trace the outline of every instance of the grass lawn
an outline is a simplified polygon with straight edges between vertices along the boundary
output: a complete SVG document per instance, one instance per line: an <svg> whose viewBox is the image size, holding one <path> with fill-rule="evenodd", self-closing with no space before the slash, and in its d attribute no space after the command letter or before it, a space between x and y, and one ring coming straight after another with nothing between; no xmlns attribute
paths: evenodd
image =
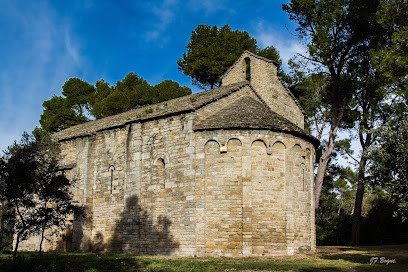
<svg viewBox="0 0 408 272"><path fill-rule="evenodd" d="M9 254L0 255L0 271L67 271L71 272L82 271L92 272L107 271L119 272L124 271L175 271L223 271L227 272L250 271L374 271L408 271L408 245L396 245L391 246L343 247L319 247L316 254L285 257L276 257L226 258L222 257L216 258L205 257L201 258L191 258L159 256L135 256L120 254L65 253L44 253L41 257L36 253L20 253L17 261L13 263ZM385 264L386 260L391 263Z"/></svg>

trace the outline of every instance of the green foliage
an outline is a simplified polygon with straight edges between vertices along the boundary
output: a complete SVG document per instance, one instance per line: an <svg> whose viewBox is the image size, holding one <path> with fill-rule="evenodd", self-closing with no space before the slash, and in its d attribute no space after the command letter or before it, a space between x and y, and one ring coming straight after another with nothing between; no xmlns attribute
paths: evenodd
<svg viewBox="0 0 408 272"><path fill-rule="evenodd" d="M145 113L148 114L153 113L154 110L152 108L148 107L145 109Z"/></svg>
<svg viewBox="0 0 408 272"><path fill-rule="evenodd" d="M57 156L59 152L58 144L51 141L50 135L36 128L33 136L24 133L20 143L15 143L6 150L0 160L1 169L0 176L1 192L0 197L9 216L13 221L13 227L17 243L15 249L16 253L19 241L24 240L35 234L40 234L54 226L62 228L66 226L67 216L77 210L77 207L71 204L70 183L65 177L58 164Z"/></svg>
<svg viewBox="0 0 408 272"><path fill-rule="evenodd" d="M400 216L396 216L395 211L399 208L393 201L390 195L382 190L380 187L375 187L368 192L368 196L366 198L366 211L362 220L361 233L361 242L365 244L400 244L408 242L408 222L402 223Z"/></svg>
<svg viewBox="0 0 408 272"><path fill-rule="evenodd" d="M225 72L238 58L245 50L252 52L269 59L273 60L278 69L278 75L286 82L290 83L290 77L281 69L282 61L275 47L269 46L263 49L258 49L256 40L249 35L247 31L232 30L227 24L220 28L216 26L200 25L191 33L190 42L186 45L187 50L177 62L180 71L192 78L193 84L198 86L203 89L210 87L211 89L220 85L219 79ZM249 77L249 73L247 73L247 80Z"/></svg>
<svg viewBox="0 0 408 272"><path fill-rule="evenodd" d="M53 96L50 100L44 101L43 104L44 110L41 116L40 123L43 129L50 132L57 132L72 126L86 122L89 120L85 117L77 114L74 109L68 106L65 98L58 96Z"/></svg>
<svg viewBox="0 0 408 272"><path fill-rule="evenodd" d="M235 62L242 53L246 50L256 53L257 49L256 40L249 35L246 31L232 30L227 24L220 28L216 26L200 25L191 33L190 42L186 45L187 52L182 54L182 58L177 61L179 68L185 74L189 76L193 79L193 83L203 89L207 87L213 88L219 85L219 79L224 72Z"/></svg>
<svg viewBox="0 0 408 272"><path fill-rule="evenodd" d="M406 91L402 93L401 91L408 88L407 80L406 82L408 71L408 47L407 43L408 35L408 1L403 1L391 0L387 1L383 0L381 4L381 9L378 13L382 26L388 30L388 43L383 47L381 49L372 51L373 59L376 68L385 76L388 81L388 87L391 87L398 95L406 96Z"/></svg>
<svg viewBox="0 0 408 272"><path fill-rule="evenodd" d="M65 82L62 88L62 94L66 97L58 96L54 96L49 100L43 102L44 111L40 119L40 123L43 129L49 132L56 132L65 129L69 127L89 121L89 120L85 115L86 110L89 110L90 106L90 98L95 92L94 87L88 83L78 78L71 78Z"/></svg>
<svg viewBox="0 0 408 272"><path fill-rule="evenodd" d="M325 175L321 196L320 203L316 217L316 223L319 225L331 222L339 215L345 214L350 215L352 214L354 195L353 185L356 180L356 175L350 168L332 167L330 169L330 173Z"/></svg>
<svg viewBox="0 0 408 272"><path fill-rule="evenodd" d="M394 122L378 131L378 143L370 149L368 157L371 161L369 168L372 182L376 185L379 185L387 190L390 194L392 200L398 207L396 214L402 217L403 222L408 216L408 125L407 114L405 114L398 120L394 121Z"/></svg>
<svg viewBox="0 0 408 272"><path fill-rule="evenodd" d="M353 186L356 181L356 174L349 168L344 168L333 165L329 169L329 174L325 175L320 198L320 204L316 216L316 239L317 245L344 245L348 244L351 230L351 216L353 208L354 194Z"/></svg>
<svg viewBox="0 0 408 272"><path fill-rule="evenodd" d="M158 84L153 87L153 94L154 96L153 103L157 103L170 100L174 98L180 97L191 94L191 89L187 87L181 87L177 82L170 80L164 80L164 81Z"/></svg>
<svg viewBox="0 0 408 272"><path fill-rule="evenodd" d="M354 152L354 151L351 147L351 139L349 138L344 138L346 139L336 140L333 154L332 155L333 160L339 156L340 156L346 159L350 156L352 156Z"/></svg>
<svg viewBox="0 0 408 272"><path fill-rule="evenodd" d="M289 18L298 24L297 34L307 42L307 55L300 55L300 62L292 61L292 66L296 69L294 73L295 82L293 88L299 97L304 96L301 103L305 104L308 116L307 124L314 126L318 138L322 137L325 126L330 125L327 143L320 158L315 183L315 208L319 207L320 195L324 181L324 175L335 147L335 141L340 128L350 129L355 127L355 122L358 121L359 139L363 150L372 143L371 134L367 133L375 122L380 102L384 99L384 94L375 91L380 82L375 71L372 67L370 50L380 48L386 39L386 32L377 20L377 13L380 7L380 0L367 1L363 0L350 1L346 0L293 0L281 6L289 14ZM359 176L360 184L357 191L355 217L359 214L364 190L364 184L360 182L364 179L365 160L359 162L361 171ZM358 237L356 229L358 222L353 221L353 236ZM313 102L311 106L307 106L309 99ZM318 91L314 91L316 87Z"/></svg>
<svg viewBox="0 0 408 272"><path fill-rule="evenodd" d="M330 174L326 174L323 185L320 204L316 218L316 235L317 245L348 245L350 241L352 221L352 215L354 207L354 199L357 176L350 168L335 168L331 168ZM406 243L408 239L407 223L401 223L401 216L394 216L397 208L389 194L379 187L369 187L365 195L362 209L361 232L361 244L379 244Z"/></svg>
<svg viewBox="0 0 408 272"><path fill-rule="evenodd" d="M280 57L279 53L276 49L276 48L272 46L269 46L265 48L257 51L257 53L258 55L274 61L275 65L279 68L278 69L282 66L282 61Z"/></svg>
<svg viewBox="0 0 408 272"><path fill-rule="evenodd" d="M322 245L326 246L331 245L348 245L351 231L351 226L352 216L348 214L340 214L336 216L330 221L326 221L322 222L316 225L316 245Z"/></svg>
<svg viewBox="0 0 408 272"><path fill-rule="evenodd" d="M327 96L329 79L327 74L323 73L318 73L307 76L303 74L297 69L294 68L294 64L292 61L291 66L294 70L294 72L299 74L293 79L293 83L291 89L294 94L298 99L299 102L306 113L305 120L306 126L310 129L314 129L317 133L319 130L319 124L327 123L331 115L329 110L328 105L323 102L323 98Z"/></svg>
<svg viewBox="0 0 408 272"><path fill-rule="evenodd" d="M362 61L370 57L369 52L371 48L377 47L383 32L381 27L376 21L376 14L379 5L379 1L370 1L322 0L318 1L304 0L293 0L288 4L284 4L283 9L288 12L290 19L296 21L298 25L297 31L300 37L308 39L308 55L302 57L301 61L306 61L315 68L300 76L301 90L300 95L307 85L312 84L311 88L320 82L324 83L320 89L318 102L331 112L330 122L335 121L341 122L340 112L348 107L357 89L356 83L361 75L358 71ZM298 70L304 67L304 63L291 66ZM316 74L315 78L309 79L310 74ZM310 95L310 90L305 96Z"/></svg>
<svg viewBox="0 0 408 272"><path fill-rule="evenodd" d="M191 89L187 87L183 87L171 80L166 80L160 83L155 86L151 86L147 81L137 75L136 73L130 72L123 80L119 81L113 86L102 80L96 82L95 87L88 83L77 78L70 78L63 86L62 94L66 97L59 96L55 96L43 103L44 110L41 116L40 123L43 129L49 132L57 132L72 126L89 121L86 116L92 116L98 119L127 111L147 105L156 103L191 94Z"/></svg>
<svg viewBox="0 0 408 272"><path fill-rule="evenodd" d="M182 87L176 82L170 80L166 80L154 86L149 85L147 81L140 77L135 73L131 72L121 81L118 81L115 86L111 87L104 81L98 81L96 84L96 93L93 100L91 114L97 118L101 118L120 113L144 106L169 100L186 95L191 94L191 89L187 87Z"/></svg>
<svg viewBox="0 0 408 272"><path fill-rule="evenodd" d="M74 109L79 116L83 116L85 110L89 108L89 98L95 91L94 86L78 78L71 78L66 81L62 88L62 95L66 96L65 102L69 108Z"/></svg>
<svg viewBox="0 0 408 272"><path fill-rule="evenodd" d="M121 81L117 81L116 85L110 90L106 83L99 83L100 87L100 91L93 106L91 112L96 118L100 118L124 112L153 102L151 98L151 86L142 78L135 73L131 72Z"/></svg>
<svg viewBox="0 0 408 272"><path fill-rule="evenodd" d="M108 83L103 80L98 80L95 84L95 89L94 100L91 100L91 105L93 105L95 103L99 102L103 99L105 98L114 91L114 87L111 87Z"/></svg>
<svg viewBox="0 0 408 272"><path fill-rule="evenodd" d="M407 104L408 98L408 49L406 41L408 37L408 3L405 1L388 0L390 1L382 1L379 13L381 23L388 32L388 41L384 47L377 50L372 50L373 61L376 67L385 78L384 89L389 94L389 99L383 106L382 122L383 126L379 128L375 134L378 138L376 143L373 147L369 149L368 159L370 160L369 171L371 175L371 182L384 188L389 192L392 203L396 208L395 215L400 217L402 221L406 221L408 217L408 187L407 178L408 156L406 155L408 150L408 127L407 116L408 108Z"/></svg>

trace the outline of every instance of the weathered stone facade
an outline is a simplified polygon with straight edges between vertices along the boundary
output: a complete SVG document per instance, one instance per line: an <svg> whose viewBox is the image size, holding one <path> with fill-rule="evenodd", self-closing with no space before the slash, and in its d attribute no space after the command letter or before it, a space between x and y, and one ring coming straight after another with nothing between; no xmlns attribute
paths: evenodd
<svg viewBox="0 0 408 272"><path fill-rule="evenodd" d="M72 234L66 243L51 242L46 245L50 251L59 247L89 251L104 251L140 254L163 254L187 256L223 255L228 256L251 256L291 254L315 250L315 238L313 196L313 165L317 141L303 131L304 121L302 109L288 89L284 87L277 77L276 68L271 61L246 51L225 74L220 88L180 98L73 127L56 134L61 144L62 164L68 169L67 176L76 181L72 190L76 202L86 208L88 215L86 219L79 218L73 221ZM22 243L21 249L34 249L36 238ZM246 82L245 70L250 60L251 80Z"/></svg>

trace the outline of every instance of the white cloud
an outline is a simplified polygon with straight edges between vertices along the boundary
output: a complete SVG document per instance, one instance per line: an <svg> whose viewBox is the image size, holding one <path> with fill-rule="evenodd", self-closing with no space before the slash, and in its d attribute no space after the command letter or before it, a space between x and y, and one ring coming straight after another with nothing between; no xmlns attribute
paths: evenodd
<svg viewBox="0 0 408 272"><path fill-rule="evenodd" d="M4 61L0 66L0 115L0 152L12 144L14 140L20 140L23 131L31 132L38 123L42 110L42 102L48 99L54 94L59 94L63 82L77 72L82 60L78 43L70 31L69 23L65 22L44 2L38 2L34 5L20 4L10 0L0 13L5 23L11 26L2 34L9 37L9 43L0 45L2 51L8 53L4 55Z"/></svg>
<svg viewBox="0 0 408 272"><path fill-rule="evenodd" d="M300 53L304 54L306 52L306 48L297 38L292 35L285 29L281 29L278 31L275 27L268 25L261 21L256 24L254 34L260 48L264 48L271 45L275 47L279 52L281 58L283 62L283 69L288 71L288 67L287 62L297 54Z"/></svg>
<svg viewBox="0 0 408 272"><path fill-rule="evenodd" d="M80 55L79 51L77 47L77 44L73 43L70 32L68 27L65 27L65 47L69 57L71 58L72 62L78 66L80 66Z"/></svg>
<svg viewBox="0 0 408 272"><path fill-rule="evenodd" d="M151 9L153 17L152 19L154 22L151 29L146 32L145 37L146 41L157 40L161 35L167 28L168 26L173 20L175 16L175 12L178 7L178 0L163 0L160 4L149 7L146 9Z"/></svg>
<svg viewBox="0 0 408 272"><path fill-rule="evenodd" d="M184 2L176 0L164 0L158 3L153 3L147 2L142 9L151 11L152 17L149 19L153 22L150 28L145 33L145 41L156 41L160 39L162 46L170 40L170 38L164 34L169 28L169 27L175 20L178 15L189 13L195 13L202 17L208 16L220 11L226 11L231 12L231 9L227 9L227 5L224 0L191 0Z"/></svg>
<svg viewBox="0 0 408 272"><path fill-rule="evenodd" d="M187 6L188 6L190 10L195 11L195 12L200 11L206 16L215 12L226 9L224 1L220 0L191 0L187 2Z"/></svg>

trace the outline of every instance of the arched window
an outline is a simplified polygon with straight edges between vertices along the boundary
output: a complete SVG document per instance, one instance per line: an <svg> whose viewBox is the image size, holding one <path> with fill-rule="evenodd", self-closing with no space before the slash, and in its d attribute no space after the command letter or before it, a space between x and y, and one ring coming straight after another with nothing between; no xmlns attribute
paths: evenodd
<svg viewBox="0 0 408 272"><path fill-rule="evenodd" d="M155 161L153 174L155 177L153 178L157 181L156 182L160 189L164 189L165 187L165 162L163 158L159 158Z"/></svg>

